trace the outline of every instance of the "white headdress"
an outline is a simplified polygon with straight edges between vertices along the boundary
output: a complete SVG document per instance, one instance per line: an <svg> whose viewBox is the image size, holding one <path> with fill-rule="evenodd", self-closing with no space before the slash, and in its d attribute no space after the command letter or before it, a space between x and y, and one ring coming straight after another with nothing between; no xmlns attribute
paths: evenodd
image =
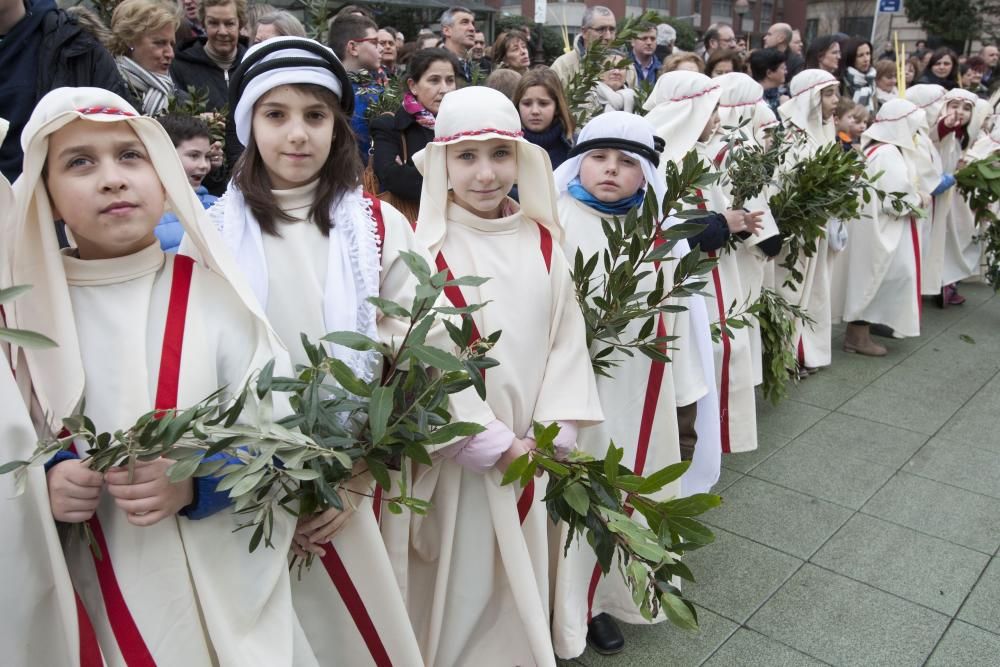
<svg viewBox="0 0 1000 667"><path fill-rule="evenodd" d="M917 84L906 89L905 98L913 103L924 112L924 131L929 131L932 124L936 123L941 109L945 103L944 97L947 92L945 88L936 84Z"/></svg>
<svg viewBox="0 0 1000 667"><path fill-rule="evenodd" d="M559 222L550 160L544 149L524 139L519 114L509 99L498 91L480 86L471 86L447 94L443 99L435 123L435 138L412 157L423 178L416 236L432 254L436 254L445 236L449 185L447 174L446 149L448 145L468 140L479 141L502 139L513 142L516 149L518 194L522 214L547 228L559 242L564 236Z"/></svg>
<svg viewBox="0 0 1000 667"><path fill-rule="evenodd" d="M900 98L895 98L881 106L872 123L865 131L862 136L862 142L864 146L873 141L894 145L904 151L909 152L915 150L914 137L920 127L920 117L923 113L913 102Z"/></svg>
<svg viewBox="0 0 1000 667"><path fill-rule="evenodd" d="M789 85L791 99L779 107L779 116L806 133L813 142L821 145L835 140L835 129L832 122L824 122L822 115L821 100L823 89L839 86L839 81L831 74L821 69L807 69L794 76Z"/></svg>
<svg viewBox="0 0 1000 667"><path fill-rule="evenodd" d="M666 144L663 154L665 160L678 162L695 146L722 94L722 89L719 83L700 73L680 70L663 74L657 81L652 92L643 105L648 112L645 117L655 129L657 135L664 139ZM664 169L665 163L661 162L660 171Z"/></svg>

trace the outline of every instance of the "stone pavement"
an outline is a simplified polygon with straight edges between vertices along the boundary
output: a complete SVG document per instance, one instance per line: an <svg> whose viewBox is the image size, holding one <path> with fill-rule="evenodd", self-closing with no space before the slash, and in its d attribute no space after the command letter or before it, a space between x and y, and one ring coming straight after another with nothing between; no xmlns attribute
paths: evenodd
<svg viewBox="0 0 1000 667"><path fill-rule="evenodd" d="M589 651L567 665L643 667L865 665L1000 665L1000 301L985 285L962 286L967 304L942 311L925 301L922 338L886 341L890 354L880 360L841 353L842 328L835 332L833 364L795 387L791 398L777 407L759 405L760 451L724 457L718 492L725 504L704 517L716 533L716 542L686 559L699 581L684 588L699 609L701 631L689 634L665 624L651 627L626 626L627 652L606 658Z"/></svg>

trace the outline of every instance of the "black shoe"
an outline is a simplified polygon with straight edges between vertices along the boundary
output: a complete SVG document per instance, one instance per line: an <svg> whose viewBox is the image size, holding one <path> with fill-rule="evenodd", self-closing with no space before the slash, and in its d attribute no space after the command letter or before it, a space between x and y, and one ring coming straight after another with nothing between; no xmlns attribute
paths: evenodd
<svg viewBox="0 0 1000 667"><path fill-rule="evenodd" d="M613 655L622 651L625 643L623 635L612 617L607 614L603 613L593 617L588 625L587 642L596 652L605 655Z"/></svg>
<svg viewBox="0 0 1000 667"><path fill-rule="evenodd" d="M870 331L871 335L887 338L894 338L894 330L889 326L881 324L870 324Z"/></svg>

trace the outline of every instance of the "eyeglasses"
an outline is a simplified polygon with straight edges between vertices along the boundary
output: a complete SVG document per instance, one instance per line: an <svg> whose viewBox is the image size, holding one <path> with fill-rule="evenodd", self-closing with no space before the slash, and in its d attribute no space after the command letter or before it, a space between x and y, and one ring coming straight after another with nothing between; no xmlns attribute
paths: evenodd
<svg viewBox="0 0 1000 667"><path fill-rule="evenodd" d="M601 34L607 35L611 35L616 33L616 26L604 26L595 28L593 27L588 27L587 29L594 32Z"/></svg>
<svg viewBox="0 0 1000 667"><path fill-rule="evenodd" d="M373 37L370 37L348 40L355 43L366 43L364 42L375 44L380 44L377 36Z"/></svg>

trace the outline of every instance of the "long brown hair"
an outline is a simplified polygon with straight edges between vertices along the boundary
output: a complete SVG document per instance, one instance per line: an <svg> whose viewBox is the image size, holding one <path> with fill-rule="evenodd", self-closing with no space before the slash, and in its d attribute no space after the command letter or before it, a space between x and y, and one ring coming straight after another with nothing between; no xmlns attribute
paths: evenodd
<svg viewBox="0 0 1000 667"><path fill-rule="evenodd" d="M545 67L530 69L523 74L514 93L512 101L520 114L519 103L529 88L535 86L539 86L545 88L550 98L554 101L556 107L555 118L561 120L567 140L572 141L575 129L568 107L559 78L553 70Z"/></svg>
<svg viewBox="0 0 1000 667"><path fill-rule="evenodd" d="M357 143L348 118L341 109L338 98L327 88L311 84L289 84L302 93L311 95L330 107L334 118L333 139L329 155L320 169L318 177L319 181L309 216L325 236L334 224L330 217L330 210L334 202L347 191L355 189L360 185L363 168L357 147ZM264 233L281 237L276 220L293 221L292 217L280 209L272 192L273 186L251 130L250 141L235 165L233 179Z"/></svg>

